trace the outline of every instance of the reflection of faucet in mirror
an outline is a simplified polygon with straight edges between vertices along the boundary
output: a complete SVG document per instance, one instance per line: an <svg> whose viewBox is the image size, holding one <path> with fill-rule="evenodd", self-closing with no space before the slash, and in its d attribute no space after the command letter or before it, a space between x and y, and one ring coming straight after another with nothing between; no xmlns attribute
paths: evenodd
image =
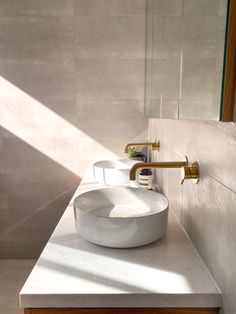
<svg viewBox="0 0 236 314"><path fill-rule="evenodd" d="M147 143L149 142L139 143L130 143L125 146L125 153L128 153L129 149L129 148L136 147L151 147L152 150L155 151L153 150L159 151L160 149L160 143L159 141L157 142L153 142Z"/></svg>
<svg viewBox="0 0 236 314"><path fill-rule="evenodd" d="M142 162L134 164L130 170L130 174L129 179L133 182L136 178L136 173L138 169L142 169L143 168L147 169L158 168L181 168L181 172L182 180L181 184L183 184L184 180L187 179L192 179L193 183L198 183L199 179L199 166L197 162L193 162L192 166L189 166L187 156L185 161L181 161L157 162L150 162L146 163Z"/></svg>

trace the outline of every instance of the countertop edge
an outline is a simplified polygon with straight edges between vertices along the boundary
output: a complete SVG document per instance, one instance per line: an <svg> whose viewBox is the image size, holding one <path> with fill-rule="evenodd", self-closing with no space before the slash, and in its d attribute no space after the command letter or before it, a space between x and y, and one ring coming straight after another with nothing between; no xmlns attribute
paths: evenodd
<svg viewBox="0 0 236 314"><path fill-rule="evenodd" d="M151 307L162 308L168 307L199 308L220 308L222 305L222 298L220 293L208 294L203 293L203 294L140 294L101 295L97 294L77 295L70 294L70 295L56 295L51 294L47 295L43 294L34 299L33 295L29 294L20 295L21 305L22 308L68 308L66 307L75 308L147 308Z"/></svg>

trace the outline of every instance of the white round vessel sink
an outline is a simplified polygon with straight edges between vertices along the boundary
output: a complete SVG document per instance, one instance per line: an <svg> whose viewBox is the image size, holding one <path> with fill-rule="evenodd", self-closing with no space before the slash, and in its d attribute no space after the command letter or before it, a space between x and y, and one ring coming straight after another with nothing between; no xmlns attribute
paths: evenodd
<svg viewBox="0 0 236 314"><path fill-rule="evenodd" d="M168 201L165 197L158 193L142 189L126 187L107 187L83 193L76 198L74 202L74 208L75 220L78 233L85 239L91 242L102 246L116 248L130 248L145 245L159 239L165 234L168 221Z"/></svg>
<svg viewBox="0 0 236 314"><path fill-rule="evenodd" d="M121 159L119 160L105 160L96 162L93 166L94 174L94 175L98 182L106 185L115 186L128 186L130 185L129 176L129 171L133 165L140 161L134 160L129 160Z"/></svg>

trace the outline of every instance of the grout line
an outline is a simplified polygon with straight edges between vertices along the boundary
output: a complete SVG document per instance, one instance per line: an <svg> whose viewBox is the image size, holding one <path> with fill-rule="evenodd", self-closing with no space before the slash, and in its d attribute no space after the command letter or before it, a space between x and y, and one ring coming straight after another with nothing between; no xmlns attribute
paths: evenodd
<svg viewBox="0 0 236 314"><path fill-rule="evenodd" d="M213 276L204 260L198 251L194 244L189 236L189 235L182 224L183 223L179 223L179 221L176 215L176 214L172 208L171 213L174 216L183 232L185 233L185 235L188 239L193 249L201 261L209 275L212 279L219 291L217 292L221 293L223 293L222 292L214 277Z"/></svg>
<svg viewBox="0 0 236 314"><path fill-rule="evenodd" d="M201 169L201 172L208 176L208 177L222 185L229 190L234 193L236 193L236 190L235 190L232 188L228 186L224 183L218 179L211 175L206 171ZM162 148L164 147L164 149L165 149L171 153L175 155L179 158L182 158L183 156L182 154L182 156L171 150L165 145L161 144ZM200 179L201 181L201 178Z"/></svg>
<svg viewBox="0 0 236 314"><path fill-rule="evenodd" d="M18 14L12 15L1 15L0 13L0 18L19 18L17 19L26 18L30 18L28 19L35 18L74 18L72 17L79 18L116 18L116 17L120 18L141 17L145 17L145 13L139 13L141 14L119 15L77 15L73 14L63 15L24 15L16 15ZM174 17L170 15L165 17Z"/></svg>

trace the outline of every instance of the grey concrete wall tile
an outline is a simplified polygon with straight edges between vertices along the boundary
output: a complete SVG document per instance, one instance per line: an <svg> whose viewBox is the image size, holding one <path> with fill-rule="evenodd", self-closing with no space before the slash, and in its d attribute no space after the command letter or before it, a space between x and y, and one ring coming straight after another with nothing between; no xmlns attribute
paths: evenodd
<svg viewBox="0 0 236 314"><path fill-rule="evenodd" d="M186 39L188 40L183 40L183 45L182 43L183 51L183 57L206 58L216 58L217 56L218 51L217 46L218 46L216 41L214 40L209 40L189 39L191 40Z"/></svg>
<svg viewBox="0 0 236 314"><path fill-rule="evenodd" d="M85 0L87 1L81 0L74 0L75 15L80 16L118 16L141 15L145 14L146 4L146 0Z"/></svg>
<svg viewBox="0 0 236 314"><path fill-rule="evenodd" d="M68 108L67 111L69 118L71 119L75 113L75 105L76 101L75 88L75 61L69 59L63 60L59 63L57 60L41 59L0 59L0 70L1 76L16 88L20 90L30 97L32 97L43 106L47 106L52 109L57 109L56 112L63 113L63 116L66 116L65 111L61 110ZM0 95L0 99L5 98L5 93L4 96ZM72 111L74 106L74 113Z"/></svg>
<svg viewBox="0 0 236 314"><path fill-rule="evenodd" d="M235 299L236 279L235 264L236 254L235 250L236 234L235 229L236 213L235 209L236 205L236 194L218 182L202 173L201 179L198 185L193 185L189 182L184 187L183 225L198 251L203 258L207 266L223 292L223 307L225 313L234 313L236 306Z"/></svg>
<svg viewBox="0 0 236 314"><path fill-rule="evenodd" d="M144 111L143 100L131 100L122 100L102 101L104 100L96 101L79 101L78 99L77 106L77 114L78 118L85 118L90 119L92 115L94 119L117 119L135 118L133 119L139 118L143 119Z"/></svg>
<svg viewBox="0 0 236 314"><path fill-rule="evenodd" d="M218 29L219 25L217 16L198 16L196 17L184 17L183 24L183 44L182 42L183 50L183 57L209 58L213 58L217 57L218 49L217 50L218 44ZM223 42L223 39L220 40Z"/></svg>
<svg viewBox="0 0 236 314"><path fill-rule="evenodd" d="M51 100L63 99L67 100L68 99L75 99L75 83L74 85L75 79L73 78L54 78L45 80L40 78L35 80L27 80L29 79L21 80L16 80L16 86L20 88L24 92L36 100L40 102L47 97L48 100L53 99Z"/></svg>
<svg viewBox="0 0 236 314"><path fill-rule="evenodd" d="M168 99L169 98L154 98L150 99L149 103L146 102L145 107L146 105L146 110L145 112L148 118L149 117L155 118L174 119L178 119L179 107L179 100L176 96L176 99L172 98Z"/></svg>
<svg viewBox="0 0 236 314"><path fill-rule="evenodd" d="M178 119L179 111L179 98L176 97L176 99L172 99L164 98L161 100L161 118L172 119Z"/></svg>
<svg viewBox="0 0 236 314"><path fill-rule="evenodd" d="M65 181L64 175L65 176L67 175L67 171L64 167L48 157L48 156L40 152L16 137L10 138L4 138L4 150L3 154L4 162L4 173L11 175L17 174L28 175L47 173L51 175L56 174L60 174ZM59 150L64 146L59 147L56 143L56 139L53 137L54 143L54 148ZM67 140L64 138L64 145L66 145ZM34 142L36 143L38 139L34 137ZM69 152L68 154L68 159L70 159ZM23 178L27 181L26 177Z"/></svg>
<svg viewBox="0 0 236 314"><path fill-rule="evenodd" d="M236 157L235 143L236 129L233 123L204 122L191 121L162 120L151 119L149 125L150 140L154 140L157 136L161 143L161 160L167 159L168 154L172 155L176 155L176 159L187 155L191 162L197 160L200 165L200 182L196 185L189 181L185 181L183 189L182 211L177 203L172 201L173 196L177 190L176 181L176 177L170 177L164 169L163 174L163 181L161 181L161 187L171 201L171 204L175 212L181 214L183 226L218 284L223 294L223 309L225 313L234 313L236 308L234 293L236 286L236 274L234 270L234 266L236 257L235 248L236 237L235 226L236 214L235 209L236 205L235 164ZM180 197L180 193L176 194Z"/></svg>
<svg viewBox="0 0 236 314"><path fill-rule="evenodd" d="M100 118L99 120L95 120L99 123L99 128L97 123L91 123L91 118L78 118L77 121L78 128L95 139L97 138L98 140L101 138L107 137L112 133L115 139L120 136L124 138L134 138L138 134L143 133L146 129L148 120L146 119L134 117L135 118L128 118L124 119L118 118Z"/></svg>
<svg viewBox="0 0 236 314"><path fill-rule="evenodd" d="M73 125L76 121L76 100L75 98L71 99L56 99L52 98L48 99L43 99L45 98L41 97L40 100L41 103L48 108L60 118L61 118Z"/></svg>
<svg viewBox="0 0 236 314"><path fill-rule="evenodd" d="M14 80L20 81L21 80L46 80L56 78L75 78L75 61L72 59L64 59L59 61L52 59L33 59L0 59L0 70L1 76L10 81L14 83Z"/></svg>
<svg viewBox="0 0 236 314"><path fill-rule="evenodd" d="M0 16L73 16L73 0L39 0L41 1L35 0L20 0L22 1L14 0L0 0Z"/></svg>
<svg viewBox="0 0 236 314"><path fill-rule="evenodd" d="M33 267L36 262L35 260L10 260L0 259L0 275L1 279L0 296L0 305L2 310L4 314L6 313L10 314L11 313L15 314L16 313L21 313L21 310L19 308L19 293L26 279L30 273Z"/></svg>
<svg viewBox="0 0 236 314"><path fill-rule="evenodd" d="M92 59L88 60L84 59L77 59L77 101L86 100L97 100L130 99L144 99L144 92L143 88L144 84L144 60L132 59L98 59L96 60Z"/></svg>
<svg viewBox="0 0 236 314"><path fill-rule="evenodd" d="M3 174L4 172L4 167L3 154L4 150L3 141L3 136L4 136L2 127L0 127L0 174Z"/></svg>
<svg viewBox="0 0 236 314"><path fill-rule="evenodd" d="M181 17L165 17L153 16L153 57L161 57L165 58L170 57L180 57L181 51L182 26L182 21Z"/></svg>
<svg viewBox="0 0 236 314"><path fill-rule="evenodd" d="M225 14L224 16L220 16L218 17L217 34L217 57L223 59L224 55L225 41L225 37L226 21L227 23Z"/></svg>
<svg viewBox="0 0 236 314"><path fill-rule="evenodd" d="M2 174L0 176L0 211L1 215L0 224L0 235L1 237L2 232L6 231L9 227L10 223L9 211L7 194L6 183L6 176Z"/></svg>
<svg viewBox="0 0 236 314"><path fill-rule="evenodd" d="M144 58L145 52L145 16L119 17L114 16L112 17L78 17L75 21L75 53L77 58L113 57L124 58L130 57L135 58Z"/></svg>
<svg viewBox="0 0 236 314"><path fill-rule="evenodd" d="M202 16L209 16L214 15L212 16L218 15L219 6L219 2L215 0L184 0L184 8L183 6L184 11L184 15L189 16L193 16L197 15Z"/></svg>
<svg viewBox="0 0 236 314"><path fill-rule="evenodd" d="M151 98L147 100L146 98L145 103L145 113L146 117L159 118L161 117L161 101L163 101L159 98Z"/></svg>
<svg viewBox="0 0 236 314"><path fill-rule="evenodd" d="M147 119L143 118L144 88L145 12L146 0L42 0L0 1L0 72L2 87L0 95L0 114L2 121L13 121L14 127L0 130L0 184L2 188L0 192L1 229L0 238L0 258L29 258L38 256L67 204L74 190L81 179L70 171L83 174L85 169L98 159L111 158L117 156L125 157L124 146L127 142L144 140L147 136ZM100 121L101 125L94 127L94 118ZM19 114L23 118L18 120Z"/></svg>
<svg viewBox="0 0 236 314"><path fill-rule="evenodd" d="M185 119L212 120L219 120L220 106L220 99L218 98L209 99L201 98L203 99L186 98L188 99L183 98L180 103L179 110L179 119Z"/></svg>
<svg viewBox="0 0 236 314"><path fill-rule="evenodd" d="M236 184L235 180L236 174L235 164L236 156L236 126L232 123L220 123L215 121L209 122L200 121L161 120L151 119L150 128L150 133L153 137L157 136L169 150L180 156L187 155L191 161L197 160L200 164L200 166L204 172L218 181L235 191L236 191Z"/></svg>
<svg viewBox="0 0 236 314"><path fill-rule="evenodd" d="M214 97L215 77L215 59L190 58L183 58L182 77L182 94L181 92L183 98L210 99L210 100Z"/></svg>
<svg viewBox="0 0 236 314"><path fill-rule="evenodd" d="M30 214L33 212L43 210L43 208L51 205L51 209L57 207L52 204L58 202L58 199L67 195L68 201L70 200L71 194L78 185L81 179L75 177L73 174L50 174L50 176L45 176L44 172L40 174L16 174L12 175L12 174L7 175L6 180L7 191L9 207L9 210L13 223L17 221L22 218L21 210L25 210ZM65 204L62 204L63 211L65 208Z"/></svg>
<svg viewBox="0 0 236 314"><path fill-rule="evenodd" d="M60 58L73 57L73 20L68 17L34 17L30 18L26 17L2 17L0 21L0 58Z"/></svg>
<svg viewBox="0 0 236 314"><path fill-rule="evenodd" d="M153 67L152 90L152 97L154 98L179 99L179 88L180 82L179 84L180 74L180 58L155 58L152 63Z"/></svg>
<svg viewBox="0 0 236 314"><path fill-rule="evenodd" d="M20 242L16 242L8 241L10 242L4 241L0 241L0 259L35 259L39 257L45 246L47 242L46 238L44 241L40 241L38 242L34 241L30 242L29 241L25 242L25 241Z"/></svg>
<svg viewBox="0 0 236 314"><path fill-rule="evenodd" d="M182 16L183 5L183 1L181 0L162 0L163 10L163 15L166 16Z"/></svg>
<svg viewBox="0 0 236 314"><path fill-rule="evenodd" d="M183 1L181 0L153 0L152 9L153 14L158 16L182 16L183 5Z"/></svg>
<svg viewBox="0 0 236 314"><path fill-rule="evenodd" d="M202 40L211 41L209 40L216 41L217 39L217 31L218 17L216 16L206 16L208 17L202 16L199 16L195 17L184 17L183 24L183 39L186 40Z"/></svg>
<svg viewBox="0 0 236 314"><path fill-rule="evenodd" d="M218 0L219 2L219 15L224 16L226 16L227 12L227 10L228 0Z"/></svg>
<svg viewBox="0 0 236 314"><path fill-rule="evenodd" d="M170 208L175 214L179 222L181 223L182 218L182 214L183 192L183 186L180 184L182 179L181 178L181 170L179 169L163 169L162 172L162 190L168 199ZM173 153L163 147L162 150L161 156L161 160L166 161L174 161L179 160L181 159ZM156 180L158 184L159 182L159 177L157 171L156 173Z"/></svg>

